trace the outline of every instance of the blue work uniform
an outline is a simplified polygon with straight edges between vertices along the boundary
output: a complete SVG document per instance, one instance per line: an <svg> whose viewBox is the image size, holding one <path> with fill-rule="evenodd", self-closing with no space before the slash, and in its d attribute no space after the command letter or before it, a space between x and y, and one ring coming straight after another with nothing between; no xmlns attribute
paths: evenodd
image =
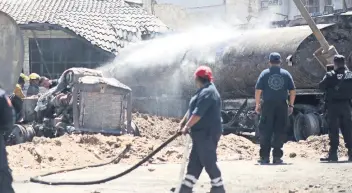
<svg viewBox="0 0 352 193"><path fill-rule="evenodd" d="M10 170L8 163L6 149L5 147L4 134L8 133L13 127L15 119L15 114L13 109L9 98L5 95L5 91L1 89L0 90L0 192L3 193L14 193L14 191L12 187L12 183L13 179Z"/></svg>
<svg viewBox="0 0 352 193"><path fill-rule="evenodd" d="M216 152L218 143L222 133L221 114L221 102L220 95L213 83L208 83L195 94L190 101L189 108L189 116L196 115L202 117L191 129L191 136L193 144L187 169L187 174L183 183L184 188L192 189L199 177L204 167L211 180L212 189L223 189L223 185L220 171L216 163L217 161L217 156ZM180 191L184 193L188 191Z"/></svg>
<svg viewBox="0 0 352 193"><path fill-rule="evenodd" d="M282 146L283 148L284 138L286 133L285 128L287 124L288 116L288 106L287 102L288 96L288 91L296 89L291 75L288 71L283 69L278 66L273 66L261 72L256 84L256 89L262 90L262 96L263 102L261 106L261 113L259 126L260 138L260 158L270 158L270 152L272 146L273 148L273 158L281 158L283 155Z"/></svg>

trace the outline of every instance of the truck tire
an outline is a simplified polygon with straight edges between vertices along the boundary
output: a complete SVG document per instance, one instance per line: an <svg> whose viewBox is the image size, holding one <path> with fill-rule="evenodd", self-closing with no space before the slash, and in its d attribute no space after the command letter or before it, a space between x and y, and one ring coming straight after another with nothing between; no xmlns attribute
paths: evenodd
<svg viewBox="0 0 352 193"><path fill-rule="evenodd" d="M304 140L304 139L301 129L300 124L301 126L302 119L300 118L304 115L302 113L298 112L299 113L294 116L294 122L293 129L294 139L297 141Z"/></svg>
<svg viewBox="0 0 352 193"><path fill-rule="evenodd" d="M293 131L294 129L294 136L296 141L305 140L310 136L315 135L319 135L321 132L319 120L319 118L316 114L312 113L305 114L299 113L295 116L294 126Z"/></svg>

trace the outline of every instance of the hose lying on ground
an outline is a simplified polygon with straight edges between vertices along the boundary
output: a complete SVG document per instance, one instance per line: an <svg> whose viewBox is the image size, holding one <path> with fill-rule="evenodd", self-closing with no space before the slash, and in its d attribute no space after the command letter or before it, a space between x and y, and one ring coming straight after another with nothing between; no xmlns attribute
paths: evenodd
<svg viewBox="0 0 352 193"><path fill-rule="evenodd" d="M87 168L98 167L102 166L107 165L121 159L124 154L130 149L130 145L126 147L126 149L116 158L114 160L107 163L77 168L52 172L43 175L32 177L30 178L30 182L48 185L91 185L105 183L121 177L131 172L146 162L165 147L182 134L178 133L177 133L170 138L162 144L147 156L136 164L131 167L128 169L118 174L104 179L92 181L72 182L67 181L65 182L52 182L38 179L41 177L57 174L70 171L74 171Z"/></svg>

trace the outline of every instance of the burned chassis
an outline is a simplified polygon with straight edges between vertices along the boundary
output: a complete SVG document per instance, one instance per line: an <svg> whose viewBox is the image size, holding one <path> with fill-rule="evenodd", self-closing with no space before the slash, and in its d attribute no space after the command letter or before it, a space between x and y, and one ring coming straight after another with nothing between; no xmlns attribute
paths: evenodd
<svg viewBox="0 0 352 193"><path fill-rule="evenodd" d="M61 76L59 80L59 84L42 95L38 99L30 98L24 100L25 114L25 124L16 124L13 130L7 138L7 144L12 145L21 143L32 140L34 136L42 136L52 138L61 136L67 133L100 133L108 135L119 135L128 133L138 135L132 124L132 99L131 101L132 94L130 88L113 78L105 78L100 71L82 68L72 68L65 71Z"/></svg>
<svg viewBox="0 0 352 193"><path fill-rule="evenodd" d="M286 128L284 128L287 134L287 140L291 140L298 141L307 139L310 135L328 134L328 129L324 99L323 93L318 90L313 89L311 90L302 90L298 89L297 92L301 95L308 95L315 94L319 98L319 102L316 106L305 104L299 104L295 105L293 113L289 117ZM232 133L238 134L244 132L255 133L255 138L259 140L259 122L260 116L255 111L255 99L238 99L236 100L224 100L222 113L224 135Z"/></svg>

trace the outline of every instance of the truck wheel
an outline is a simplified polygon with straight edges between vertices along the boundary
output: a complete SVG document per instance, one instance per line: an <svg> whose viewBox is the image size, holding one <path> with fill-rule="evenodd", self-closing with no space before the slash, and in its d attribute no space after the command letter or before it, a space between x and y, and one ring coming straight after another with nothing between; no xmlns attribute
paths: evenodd
<svg viewBox="0 0 352 193"><path fill-rule="evenodd" d="M299 111L297 115L295 115L294 120L293 131L294 137L296 141L304 140L302 133L301 128L302 123L301 123L303 119L301 117L304 115L301 113Z"/></svg>
<svg viewBox="0 0 352 193"><path fill-rule="evenodd" d="M304 114L300 113L298 113L295 118L294 125L294 134L296 141L303 140L307 139L309 136L315 135L319 135L320 134L320 130L319 117L315 116L317 115L313 113Z"/></svg>
<svg viewBox="0 0 352 193"><path fill-rule="evenodd" d="M305 139L307 139L309 136L318 135L321 133L320 128L319 117L314 113L307 113L309 114L305 114L304 117L305 126L302 132Z"/></svg>

